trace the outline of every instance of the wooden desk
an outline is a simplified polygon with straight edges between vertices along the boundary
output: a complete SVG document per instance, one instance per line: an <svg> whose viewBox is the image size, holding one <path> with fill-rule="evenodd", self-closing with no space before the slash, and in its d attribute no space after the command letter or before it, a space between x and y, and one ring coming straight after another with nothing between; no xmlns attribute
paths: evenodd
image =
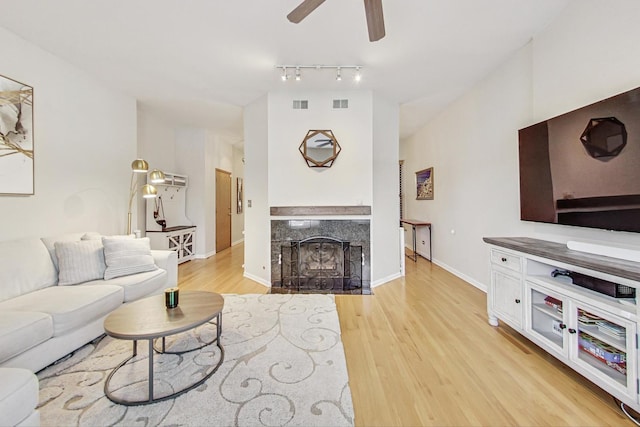
<svg viewBox="0 0 640 427"><path fill-rule="evenodd" d="M431 223L419 220L411 219L400 219L401 224L406 224L411 225L412 229L412 242L413 256L406 255L410 258L415 262L417 261L416 238L416 227L428 227L429 231L429 257L428 259L431 263L432 261L431 227Z"/></svg>

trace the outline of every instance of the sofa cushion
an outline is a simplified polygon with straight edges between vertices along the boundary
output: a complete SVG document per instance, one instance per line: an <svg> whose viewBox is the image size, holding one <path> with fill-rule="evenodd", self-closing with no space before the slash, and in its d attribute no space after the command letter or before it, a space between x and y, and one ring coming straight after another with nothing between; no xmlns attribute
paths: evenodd
<svg viewBox="0 0 640 427"><path fill-rule="evenodd" d="M18 425L33 416L37 404L39 399L39 383L35 374L27 369L17 368L0 368L0 421L1 425L11 426ZM34 421L39 421L39 417L30 419Z"/></svg>
<svg viewBox="0 0 640 427"><path fill-rule="evenodd" d="M152 271L119 277L101 282L111 285L121 286L124 291L124 302L128 302L136 300L146 296L155 294L164 288L167 278L167 272L162 269L157 269Z"/></svg>
<svg viewBox="0 0 640 427"><path fill-rule="evenodd" d="M58 260L56 255L55 246L55 242L60 242L79 241L85 233L68 233L64 234L55 236L41 238L41 239L48 251L52 260L57 271L58 268Z"/></svg>
<svg viewBox="0 0 640 427"><path fill-rule="evenodd" d="M0 314L0 348L0 364L11 358L45 341L53 336L53 322L51 316L45 313L26 311L17 311L3 310Z"/></svg>
<svg viewBox="0 0 640 427"><path fill-rule="evenodd" d="M53 285L57 282L57 274L47 249L39 239L33 238L0 242L0 301L4 301L14 297Z"/></svg>
<svg viewBox="0 0 640 427"><path fill-rule="evenodd" d="M101 240L80 240L82 241L64 242L55 242L56 255L58 259L59 278L58 285L72 285L86 282L104 277L105 268L104 253Z"/></svg>
<svg viewBox="0 0 640 427"><path fill-rule="evenodd" d="M149 238L133 239L124 239L116 237L105 237L102 238L106 267L104 278L106 280L122 276L154 270L158 268L155 263L151 251Z"/></svg>
<svg viewBox="0 0 640 427"><path fill-rule="evenodd" d="M58 336L85 325L91 321L107 314L122 305L124 293L122 287L109 285L93 286L83 286L59 286L51 287L17 297L11 300L0 303L0 313L4 310L15 310L34 311L47 313L53 318L53 336Z"/></svg>

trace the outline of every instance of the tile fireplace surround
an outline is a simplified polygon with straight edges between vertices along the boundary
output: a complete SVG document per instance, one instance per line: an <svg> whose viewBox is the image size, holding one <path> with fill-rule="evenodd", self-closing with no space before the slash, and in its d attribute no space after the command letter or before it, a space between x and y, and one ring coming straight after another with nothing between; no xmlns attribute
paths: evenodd
<svg viewBox="0 0 640 427"><path fill-rule="evenodd" d="M370 206L323 206L319 207L271 207L271 293L324 293L347 294L370 294ZM287 219L273 219L279 216Z"/></svg>

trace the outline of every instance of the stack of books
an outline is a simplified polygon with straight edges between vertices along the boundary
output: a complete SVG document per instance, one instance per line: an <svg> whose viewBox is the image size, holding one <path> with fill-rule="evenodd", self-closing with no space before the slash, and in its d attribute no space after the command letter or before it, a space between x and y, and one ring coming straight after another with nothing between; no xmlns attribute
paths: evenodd
<svg viewBox="0 0 640 427"><path fill-rule="evenodd" d="M562 301L559 300L550 296L546 296L544 300L544 303L549 306L557 310L558 313L562 313Z"/></svg>
<svg viewBox="0 0 640 427"><path fill-rule="evenodd" d="M598 330L604 334L619 339L624 339L626 335L626 329L623 327L614 323L609 322L605 320L598 320L596 323Z"/></svg>
<svg viewBox="0 0 640 427"><path fill-rule="evenodd" d="M578 322L583 325L588 326L592 326L603 320L602 318L591 313L585 311L581 309L578 309Z"/></svg>

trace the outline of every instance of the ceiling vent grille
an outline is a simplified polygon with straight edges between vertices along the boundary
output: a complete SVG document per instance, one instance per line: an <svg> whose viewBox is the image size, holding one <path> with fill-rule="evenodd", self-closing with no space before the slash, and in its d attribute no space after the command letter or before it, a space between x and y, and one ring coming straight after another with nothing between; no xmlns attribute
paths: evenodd
<svg viewBox="0 0 640 427"><path fill-rule="evenodd" d="M293 109L308 109L308 100L293 100Z"/></svg>
<svg viewBox="0 0 640 427"><path fill-rule="evenodd" d="M333 102L333 108L336 109L344 109L348 108L348 99L334 99Z"/></svg>

